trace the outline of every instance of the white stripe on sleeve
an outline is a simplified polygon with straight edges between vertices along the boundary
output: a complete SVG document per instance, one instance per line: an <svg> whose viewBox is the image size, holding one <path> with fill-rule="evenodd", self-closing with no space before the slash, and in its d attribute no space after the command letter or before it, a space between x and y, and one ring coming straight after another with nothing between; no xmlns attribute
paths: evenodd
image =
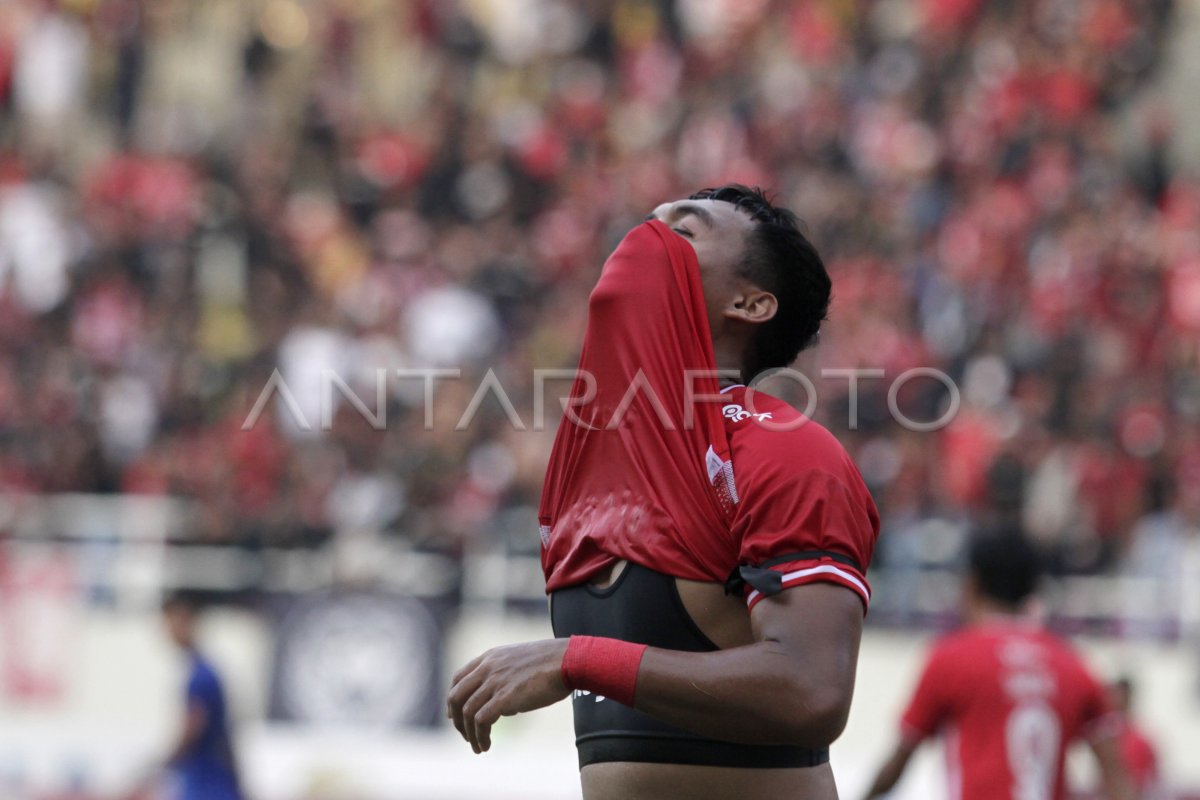
<svg viewBox="0 0 1200 800"><path fill-rule="evenodd" d="M828 564L822 564L817 566L789 572L782 575L782 580L785 585L788 581L818 574L834 574L850 583L857 588L869 603L870 597L870 592L866 585L856 576L834 565ZM757 590L753 590L747 598L747 604L752 605L762 594Z"/></svg>

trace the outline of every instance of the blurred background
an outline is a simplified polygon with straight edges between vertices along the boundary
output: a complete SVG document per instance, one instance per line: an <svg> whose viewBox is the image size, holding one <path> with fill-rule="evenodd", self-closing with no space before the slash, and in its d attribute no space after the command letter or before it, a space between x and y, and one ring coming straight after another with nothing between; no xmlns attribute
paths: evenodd
<svg viewBox="0 0 1200 800"><path fill-rule="evenodd" d="M246 793L256 800L579 797L567 706L501 722L492 753L477 757L440 720L447 674L487 645L548 635L534 509L565 383L549 381L540 400L533 370L574 367L587 296L606 252L656 204L730 179L768 187L801 215L832 273L836 297L819 347L800 364L814 380L814 413L853 453L884 515L854 713L832 757L845 797L861 792L884 750L931 637L956 621L958 565L972 524L1020 520L1053 556L1045 610L1055 628L1078 639L1100 676L1136 680L1135 714L1156 744L1168 797L1200 791L1200 177L1200 0L3 0L0 4L0 799L104 800L129 797L171 749L181 719L184 667L160 620L163 593L186 589L207 601L199 642L224 679ZM938 431L909 431L887 412L895 377L917 366L945 371L961 392L958 414ZM936 420L952 400L938 381L911 380L895 396L908 418ZM929 748L899 797L942 797L937 750ZM862 380L853 423L846 378L819 377L825 369L882 368L883 378ZM458 369L428 385L396 370ZM510 405L480 388L491 369ZM1084 762L1072 766L1082 790L1091 782Z"/></svg>

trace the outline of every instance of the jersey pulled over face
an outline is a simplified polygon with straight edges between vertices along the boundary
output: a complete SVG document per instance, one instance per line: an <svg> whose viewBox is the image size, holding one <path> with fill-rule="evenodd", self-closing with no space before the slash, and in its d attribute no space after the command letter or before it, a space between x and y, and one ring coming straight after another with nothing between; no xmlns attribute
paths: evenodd
<svg viewBox="0 0 1200 800"><path fill-rule="evenodd" d="M1068 745L1074 740L1115 735L1119 719L1109 711L1105 692L1067 644L1047 633L1014 621L968 629L945 638L934 648L902 723L902 734L911 744L938 733L946 735L950 797L974 800L1060 800L1065 797L1063 766Z"/></svg>
<svg viewBox="0 0 1200 800"><path fill-rule="evenodd" d="M589 303L588 323L577 379L550 458L539 512L548 592L578 584L620 558L684 579L721 582L740 564L762 566L779 573L778 588L816 581L836 582L870 599L865 574L878 533L878 514L857 470L834 436L781 401L738 385L720 391L696 253L688 241L656 219L634 228L608 259ZM762 593L747 588L747 602L756 603Z"/></svg>

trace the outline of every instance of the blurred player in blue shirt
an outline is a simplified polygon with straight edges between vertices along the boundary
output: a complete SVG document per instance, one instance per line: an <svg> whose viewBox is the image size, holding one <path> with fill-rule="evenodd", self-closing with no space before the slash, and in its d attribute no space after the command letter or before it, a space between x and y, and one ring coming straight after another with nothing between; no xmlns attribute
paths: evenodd
<svg viewBox="0 0 1200 800"><path fill-rule="evenodd" d="M194 635L197 604L190 596L175 594L164 602L163 611L167 629L173 641L184 651L188 664L188 675L185 700L186 710L181 733L166 763L178 778L179 800L244 800L239 785L229 730L224 695L219 677L211 665L196 649Z"/></svg>

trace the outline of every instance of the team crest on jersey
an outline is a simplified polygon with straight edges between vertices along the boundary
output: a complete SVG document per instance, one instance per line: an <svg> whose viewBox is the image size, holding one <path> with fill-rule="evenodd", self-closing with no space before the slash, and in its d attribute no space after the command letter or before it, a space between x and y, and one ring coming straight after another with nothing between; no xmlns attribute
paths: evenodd
<svg viewBox="0 0 1200 800"><path fill-rule="evenodd" d="M722 410L723 416L735 422L739 422L752 417L759 421L773 419L771 412L752 413L739 404L728 404L723 406Z"/></svg>

